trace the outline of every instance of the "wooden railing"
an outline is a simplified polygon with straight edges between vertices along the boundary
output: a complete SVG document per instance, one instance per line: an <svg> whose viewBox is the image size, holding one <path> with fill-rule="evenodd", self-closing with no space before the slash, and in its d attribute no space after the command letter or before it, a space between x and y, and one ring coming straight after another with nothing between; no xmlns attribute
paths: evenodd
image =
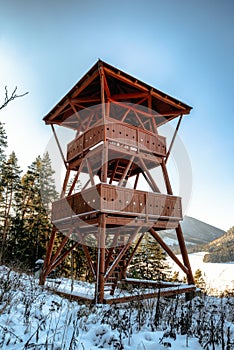
<svg viewBox="0 0 234 350"><path fill-rule="evenodd" d="M52 221L62 220L79 215L98 212L115 214L127 216L140 216L155 217L163 219L182 219L181 198L179 197L157 193L152 193L136 190L105 184L100 184L78 193L54 202L52 209Z"/></svg>
<svg viewBox="0 0 234 350"><path fill-rule="evenodd" d="M67 153L67 161L69 162L81 156L85 152L99 143L105 140L105 139L109 141L120 145L130 147L137 150L141 152L152 153L158 156L166 156L166 141L165 137L161 136L133 126L121 123L115 122L117 123L112 123L94 127L84 133L68 144Z"/></svg>

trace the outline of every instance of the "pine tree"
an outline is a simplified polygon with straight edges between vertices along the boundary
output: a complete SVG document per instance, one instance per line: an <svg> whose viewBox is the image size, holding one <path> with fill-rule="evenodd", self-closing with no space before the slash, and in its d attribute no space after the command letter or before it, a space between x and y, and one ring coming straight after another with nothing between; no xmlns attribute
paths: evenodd
<svg viewBox="0 0 234 350"><path fill-rule="evenodd" d="M24 261L25 264L32 268L35 262L38 258L42 258L45 253L45 248L47 240L51 231L52 225L49 216L48 209L51 202L57 195L54 184L51 177L53 172L50 166L50 162L47 156L42 159L39 155L34 162L28 167L28 170L21 180L21 184L19 190L16 195L16 203L14 223L11 233L12 238L15 242L15 246L13 250L13 259Z"/></svg>
<svg viewBox="0 0 234 350"><path fill-rule="evenodd" d="M45 207L49 214L51 211L51 205L54 200L58 198L58 194L56 190L54 175L55 171L52 168L51 161L48 152L46 152L43 157L41 161L41 165L39 162L39 166L40 186L40 190L42 201Z"/></svg>
<svg viewBox="0 0 234 350"><path fill-rule="evenodd" d="M2 226L1 224L1 230L2 234L1 239L0 258L0 262L1 262L5 251L7 247L7 238L9 234L9 229L11 224L13 212L15 201L15 194L19 187L20 181L20 176L21 170L17 163L17 159L15 154L16 153L12 152L7 161L2 165L1 172L1 177L0 182L1 192L0 213Z"/></svg>
<svg viewBox="0 0 234 350"><path fill-rule="evenodd" d="M205 293L206 291L206 286L202 271L199 269L198 268L195 272L194 276L195 284L199 289L200 287L201 292Z"/></svg>
<svg viewBox="0 0 234 350"><path fill-rule="evenodd" d="M133 278L138 278L158 281L167 280L169 276L169 266L166 261L166 253L162 249L155 239L148 234L146 234L142 242L134 256L132 263L130 267L129 271L132 275Z"/></svg>
<svg viewBox="0 0 234 350"><path fill-rule="evenodd" d="M2 165L6 158L6 153L5 153L7 146L7 136L4 128L4 124L0 122L0 170L2 166Z"/></svg>

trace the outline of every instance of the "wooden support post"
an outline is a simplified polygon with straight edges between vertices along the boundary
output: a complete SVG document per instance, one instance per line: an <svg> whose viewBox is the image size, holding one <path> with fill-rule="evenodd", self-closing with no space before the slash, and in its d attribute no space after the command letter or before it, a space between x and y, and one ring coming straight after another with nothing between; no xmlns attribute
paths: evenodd
<svg viewBox="0 0 234 350"><path fill-rule="evenodd" d="M111 260L114 249L116 248L119 236L119 232L116 232L116 233L113 240L112 245L112 247L110 247L106 260L105 265L105 270L107 269Z"/></svg>
<svg viewBox="0 0 234 350"><path fill-rule="evenodd" d="M99 72L100 76L101 92L101 98L102 110L103 126L105 123L105 117L106 113L105 108L105 79L103 67L101 62L99 62Z"/></svg>
<svg viewBox="0 0 234 350"><path fill-rule="evenodd" d="M107 183L107 179L108 165L108 146L107 142L108 141L104 142L102 155L102 159L101 176L101 182L103 183Z"/></svg>
<svg viewBox="0 0 234 350"><path fill-rule="evenodd" d="M52 123L51 126L56 142L61 156L65 166L66 169L67 167L67 165L63 152L59 141L54 127Z"/></svg>
<svg viewBox="0 0 234 350"><path fill-rule="evenodd" d="M134 191L137 187L140 173L137 173L134 185Z"/></svg>
<svg viewBox="0 0 234 350"><path fill-rule="evenodd" d="M138 233L140 231L141 227L138 227L136 231L132 234L131 234L127 243L122 249L112 264L106 272L105 277L105 279L108 279L116 267L119 263L122 258L129 248L132 242Z"/></svg>
<svg viewBox="0 0 234 350"><path fill-rule="evenodd" d="M123 273L124 278L126 278L126 271L128 267L132 261L135 254L144 236L144 233L142 233L135 246L127 262L126 263Z"/></svg>
<svg viewBox="0 0 234 350"><path fill-rule="evenodd" d="M93 174L93 170L92 170L90 162L88 158L86 158L86 161L88 170L90 177L90 179L92 186L95 186L95 183Z"/></svg>
<svg viewBox="0 0 234 350"><path fill-rule="evenodd" d="M178 240L184 264L186 267L188 271L187 272L187 278L188 284L195 284L195 283L189 260L187 251L183 235L182 230L180 225L180 223L176 229L177 238Z"/></svg>
<svg viewBox="0 0 234 350"><path fill-rule="evenodd" d="M172 195L173 193L169 178L165 162L165 161L162 157L162 161L161 165L164 179L167 191L168 194Z"/></svg>
<svg viewBox="0 0 234 350"><path fill-rule="evenodd" d="M154 192L156 192L160 193L160 191L154 180L146 166L142 158L140 156L139 158L140 162L144 171L145 172L142 172L144 177L145 177L147 181L150 185Z"/></svg>
<svg viewBox="0 0 234 350"><path fill-rule="evenodd" d="M52 254L53 247L55 239L55 237L57 230L55 226L53 226L49 242L48 242L46 250L46 256L44 261L44 265L42 271L40 275L39 282L40 285L44 285L45 283L46 278L48 274L46 272L50 264L50 262Z"/></svg>
<svg viewBox="0 0 234 350"><path fill-rule="evenodd" d="M96 276L96 275L92 260L90 253L87 246L84 241L82 234L77 230L76 233L80 242L84 253L86 257L87 262L91 273L93 276L95 280Z"/></svg>
<svg viewBox="0 0 234 350"><path fill-rule="evenodd" d="M104 290L105 276L104 278L105 272L105 249L106 229L106 216L105 214L101 214L100 219L98 237L98 259L97 264L98 262L97 271L97 276L96 295L95 297L96 303L103 303L104 299Z"/></svg>
<svg viewBox="0 0 234 350"><path fill-rule="evenodd" d="M51 265L52 266L62 251L66 244L72 233L72 229L70 229L69 233L65 236L64 237L60 245L50 262L50 267L49 265L48 267L48 271L50 268Z"/></svg>
<svg viewBox="0 0 234 350"><path fill-rule="evenodd" d="M62 254L60 258L55 261L53 265L52 264L49 270L48 273L49 274L60 264L61 264L70 253L70 252L76 248L79 244L78 242L77 242L73 244L67 251Z"/></svg>
<svg viewBox="0 0 234 350"><path fill-rule="evenodd" d="M158 134L157 127L156 123L155 118L152 114L152 96L151 91L148 97L148 111L151 115L151 118L153 130L155 134Z"/></svg>
<svg viewBox="0 0 234 350"><path fill-rule="evenodd" d="M62 190L60 196L60 198L64 198L65 196L68 183L70 175L70 170L71 169L67 168L65 177Z"/></svg>
<svg viewBox="0 0 234 350"><path fill-rule="evenodd" d="M109 184L112 184L113 178L114 180L115 173L118 167L119 161L120 160L117 160L113 171L110 179Z"/></svg>
<svg viewBox="0 0 234 350"><path fill-rule="evenodd" d="M181 115L177 124L173 137L168 150L167 155L166 153L165 163L167 163L167 161L170 155L171 151L172 148L177 134L182 120L183 115Z"/></svg>
<svg viewBox="0 0 234 350"><path fill-rule="evenodd" d="M129 171L135 157L136 156L132 156L129 161L128 165L126 167L120 180L118 184L119 187L120 185L120 188L123 184L126 177L128 173L128 171Z"/></svg>
<svg viewBox="0 0 234 350"><path fill-rule="evenodd" d="M156 231L152 228L148 230L150 233L161 246L168 254L176 263L184 272L186 275L189 272L187 266L183 265L181 262L167 245L162 239Z"/></svg>
<svg viewBox="0 0 234 350"><path fill-rule="evenodd" d="M75 187L76 183L78 179L79 173L79 172L78 170L75 176L72 184L69 190L68 195L69 197L71 195Z"/></svg>

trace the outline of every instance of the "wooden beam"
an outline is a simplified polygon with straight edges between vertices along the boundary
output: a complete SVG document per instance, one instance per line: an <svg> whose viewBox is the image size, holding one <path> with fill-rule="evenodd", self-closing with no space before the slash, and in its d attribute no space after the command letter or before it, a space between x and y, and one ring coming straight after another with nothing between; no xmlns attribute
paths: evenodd
<svg viewBox="0 0 234 350"><path fill-rule="evenodd" d="M144 123L142 121L140 117L136 111L135 110L133 111L142 128L145 129Z"/></svg>
<svg viewBox="0 0 234 350"><path fill-rule="evenodd" d="M111 96L113 100L117 100L115 101L126 99L134 99L143 98L147 98L148 94L145 92L138 92L136 93L124 93L116 94Z"/></svg>
<svg viewBox="0 0 234 350"><path fill-rule="evenodd" d="M122 258L129 248L132 242L141 228L142 227L138 227L135 232L136 233L131 234L126 245L124 246L123 246L122 250L121 250L116 258L112 264L106 272L105 275L105 280L107 280L113 272L116 267L119 263Z"/></svg>
<svg viewBox="0 0 234 350"><path fill-rule="evenodd" d="M99 73L98 69L96 70L89 76L87 76L87 77L84 81L80 86L77 86L77 88L73 93L71 97L72 99L77 97L83 90L91 84L96 77L98 77Z"/></svg>
<svg viewBox="0 0 234 350"><path fill-rule="evenodd" d="M50 264L47 269L49 271L51 266L53 265L61 253L66 244L70 237L72 233L72 229L70 229L68 234L65 236L64 237L61 243L53 257L50 262Z"/></svg>
<svg viewBox="0 0 234 350"><path fill-rule="evenodd" d="M148 110L151 115L152 124L154 132L156 133L154 134L158 134L158 132L155 118L152 116L153 112L152 114L152 97L151 92L148 96Z"/></svg>
<svg viewBox="0 0 234 350"><path fill-rule="evenodd" d="M92 169L90 163L89 159L87 158L86 157L87 168L88 166L88 171L90 178L90 179L92 186L95 186L95 183Z"/></svg>
<svg viewBox="0 0 234 350"><path fill-rule="evenodd" d="M53 266L52 264L48 272L49 275L57 266L63 262L73 249L75 249L79 244L77 241L76 243L71 246L73 247L71 247L65 252L64 252L58 260L54 262Z"/></svg>
<svg viewBox="0 0 234 350"><path fill-rule="evenodd" d="M45 118L47 119L46 123L49 124L53 123L53 121L64 109L70 102L69 103L69 98L71 99L75 98L75 97L83 91L98 75L98 70L96 70L91 76L87 77L87 79L78 87L76 89L72 94L72 95L68 97L68 94L67 94L65 99L60 106L59 103L53 108L54 112L50 112Z"/></svg>
<svg viewBox="0 0 234 350"><path fill-rule="evenodd" d="M188 271L187 272L187 279L189 284L195 284L195 283L189 260L187 251L183 235L181 227L180 223L176 229L177 238L178 240L181 252L184 264L186 267Z"/></svg>
<svg viewBox="0 0 234 350"><path fill-rule="evenodd" d="M183 265L179 259L176 256L173 252L168 246L162 239L156 231L152 228L151 229L150 227L149 232L161 246L167 253L175 262L182 270L185 274L189 274L187 273L189 272L187 266Z"/></svg>
<svg viewBox="0 0 234 350"><path fill-rule="evenodd" d="M137 82L137 80L133 81L125 76L122 75L120 71L119 70L119 74L117 74L110 69L105 67L104 66L104 70L108 76L109 74L117 79L122 81L134 87L139 89L140 91L149 92L147 93L151 92L152 96L156 98L161 101L165 102L165 103L180 109L181 110L188 112L190 111L190 108L189 111L183 106L181 104L178 100L178 102L172 101L170 97L163 93L164 96L163 96L156 91L155 90L154 88L150 87L148 88Z"/></svg>
<svg viewBox="0 0 234 350"><path fill-rule="evenodd" d="M104 288L105 260L105 249L106 229L106 216L105 214L101 214L100 219L98 237L98 247L97 276L96 296L95 298L97 303L103 303L104 297Z"/></svg>
<svg viewBox="0 0 234 350"><path fill-rule="evenodd" d="M101 93L101 97L102 111L103 125L104 125L105 111L105 101L106 103L105 96L105 90L104 73L103 68L101 63L99 63L99 71L100 77Z"/></svg>
<svg viewBox="0 0 234 350"><path fill-rule="evenodd" d="M109 183L110 185L112 183L115 173L118 167L119 161L117 158L116 163L116 164L112 173Z"/></svg>
<svg viewBox="0 0 234 350"><path fill-rule="evenodd" d="M77 230L76 229L76 233L80 241L81 245L81 246L86 257L87 262L92 275L93 275L94 279L96 278L96 275L94 267L90 253L87 246L84 241L82 234Z"/></svg>
<svg viewBox="0 0 234 350"><path fill-rule="evenodd" d="M64 156L61 146L59 141L54 127L52 123L51 126L53 133L56 142L61 156L66 169L67 169L67 163Z"/></svg>
<svg viewBox="0 0 234 350"><path fill-rule="evenodd" d="M165 163L167 163L167 161L170 155L174 142L180 126L182 119L183 115L181 115L177 124L174 134L169 147L167 154L166 153Z"/></svg>
<svg viewBox="0 0 234 350"><path fill-rule="evenodd" d="M47 244L46 250L46 254L44 262L44 265L42 271L40 275L39 282L40 285L44 285L47 275L47 273L46 272L50 263L53 249L55 238L57 230L57 229L53 224L53 226L50 238Z"/></svg>
<svg viewBox="0 0 234 350"><path fill-rule="evenodd" d="M125 179L127 175L128 171L129 171L135 157L136 156L132 156L129 161L127 166L126 167L122 176L118 184L118 186L122 187L120 186L122 186Z"/></svg>
<svg viewBox="0 0 234 350"><path fill-rule="evenodd" d="M137 186L139 179L140 173L137 173L136 178L134 184L134 191L137 187Z"/></svg>
<svg viewBox="0 0 234 350"><path fill-rule="evenodd" d="M110 100L112 103L124 108L127 108L125 109L130 110L141 113L141 114L150 118L151 117L151 113L150 115L149 113L142 110L140 110L133 106L137 106L136 104L132 105L127 104L129 103L125 103L117 101L116 101L111 98Z"/></svg>
<svg viewBox="0 0 234 350"><path fill-rule="evenodd" d="M71 99L71 103L74 104L90 103L94 103L101 102L101 101L100 97L93 97L89 96L91 97L75 98Z"/></svg>
<svg viewBox="0 0 234 350"><path fill-rule="evenodd" d="M102 154L102 159L101 176L101 182L106 183L107 183L108 164L108 147L107 142L104 142Z"/></svg>
<svg viewBox="0 0 234 350"><path fill-rule="evenodd" d="M69 190L68 195L69 197L71 195L74 189L78 179L79 173L79 172L78 170L75 176L72 184Z"/></svg>
<svg viewBox="0 0 234 350"><path fill-rule="evenodd" d="M60 196L60 198L64 198L65 196L67 186L69 179L70 174L70 170L69 167L66 171L65 179L64 180L62 190Z"/></svg>
<svg viewBox="0 0 234 350"><path fill-rule="evenodd" d="M105 266L105 272L108 267L111 260L114 249L116 248L119 236L119 232L120 231L116 232L113 239L112 246L109 250L108 255L106 259Z"/></svg>
<svg viewBox="0 0 234 350"><path fill-rule="evenodd" d="M131 263L136 252L145 234L146 233L142 233L135 246L126 264L124 274L125 276L127 268L130 264Z"/></svg>
<svg viewBox="0 0 234 350"><path fill-rule="evenodd" d="M145 172L153 187L153 189L155 192L159 192L160 194L160 191L154 180L146 166L143 159L140 156L139 159L144 171ZM144 176L144 173L143 174Z"/></svg>
<svg viewBox="0 0 234 350"><path fill-rule="evenodd" d="M167 191L168 194L173 195L173 193L169 178L169 177L166 166L164 158L162 156L162 161L161 165L163 174L166 187Z"/></svg>

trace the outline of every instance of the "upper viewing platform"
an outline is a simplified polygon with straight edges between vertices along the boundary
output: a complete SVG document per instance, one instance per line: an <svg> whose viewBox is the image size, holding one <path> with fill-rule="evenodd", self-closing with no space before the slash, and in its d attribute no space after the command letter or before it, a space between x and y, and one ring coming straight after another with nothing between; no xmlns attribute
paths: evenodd
<svg viewBox="0 0 234 350"><path fill-rule="evenodd" d="M189 114L192 108L184 103L152 87L116 68L100 60L99 60L61 100L44 118L45 124L55 124L76 130L78 135L86 131L95 125L106 123L105 118L111 118L115 121L122 122L157 134L157 128L167 122L181 115Z"/></svg>

